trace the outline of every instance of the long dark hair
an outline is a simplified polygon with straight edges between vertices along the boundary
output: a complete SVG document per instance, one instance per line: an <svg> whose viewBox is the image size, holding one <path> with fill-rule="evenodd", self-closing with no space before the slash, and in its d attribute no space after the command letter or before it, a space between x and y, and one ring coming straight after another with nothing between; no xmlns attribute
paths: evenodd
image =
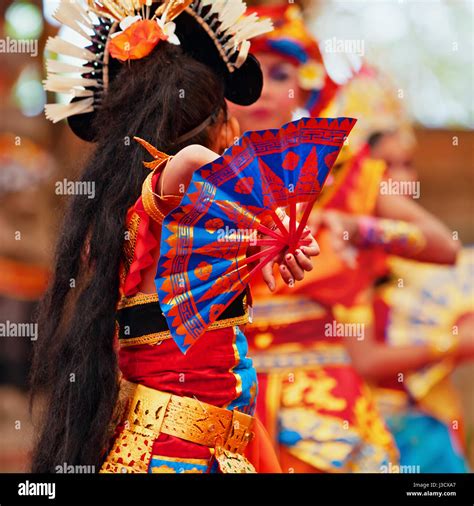
<svg viewBox="0 0 474 506"><path fill-rule="evenodd" d="M58 464L100 466L118 393L118 368L114 344L115 314L119 285L119 267L123 252L126 211L140 195L142 183L149 171L142 166L142 160L151 158L133 139L133 135L143 138L170 155L184 147L175 144L177 138L200 124L215 111L225 107L223 84L210 68L185 55L178 46L162 43L147 58L126 63L110 86L96 120L98 139L96 148L83 170L81 181L95 182L95 198L77 194L70 203L57 247L54 277L40 307L38 320L39 338L35 345L35 356L32 371L32 398L37 399L39 392L45 401L40 423L39 435L33 453L32 471L37 472L53 472ZM184 143L210 146L211 126ZM90 251L84 256L86 237L90 240Z"/></svg>

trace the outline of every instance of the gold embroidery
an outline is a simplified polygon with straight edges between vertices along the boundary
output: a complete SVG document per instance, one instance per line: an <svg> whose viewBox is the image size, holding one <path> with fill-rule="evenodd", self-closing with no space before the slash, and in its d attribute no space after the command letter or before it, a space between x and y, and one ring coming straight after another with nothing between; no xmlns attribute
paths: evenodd
<svg viewBox="0 0 474 506"><path fill-rule="evenodd" d="M119 340L121 348L122 347L147 344L150 345L155 345L167 339L171 338L171 334L169 330L159 332L133 338L122 338ZM217 321L213 323L208 327L208 331L237 326L248 323L248 311L244 315L227 319Z"/></svg>
<svg viewBox="0 0 474 506"><path fill-rule="evenodd" d="M233 461L227 468L236 470L247 466L247 460L236 454L242 454L254 435L251 431L254 421L252 417L236 410L231 411L208 404L195 399L174 395L136 384L130 396L131 400L124 424L124 428L116 440L101 469L101 473L140 472L147 472L152 457L151 454L154 440L162 433L211 448L218 446L221 463L232 457Z"/></svg>
<svg viewBox="0 0 474 506"><path fill-rule="evenodd" d="M312 319L316 320L322 318L327 314L327 310L309 297L298 294L295 294L290 296L280 295L268 297L264 296L258 298L258 305L254 307L253 322L253 327L263 332L268 332L270 327L277 327L280 325L284 325Z"/></svg>
<svg viewBox="0 0 474 506"><path fill-rule="evenodd" d="M138 294L131 297L122 297L119 302L117 306L117 310L125 308L133 307L135 306L153 302L159 302L158 295L155 293L148 294L139 292Z"/></svg>
<svg viewBox="0 0 474 506"><path fill-rule="evenodd" d="M143 184L142 189L142 200L144 208L146 212L152 219L158 223L162 223L165 217L163 213L159 209L156 203L154 194L152 186L152 179L154 175L153 172L148 175Z"/></svg>
<svg viewBox="0 0 474 506"><path fill-rule="evenodd" d="M388 459L392 462L397 462L397 453L390 435L384 426L382 420L370 400L366 398L367 392L363 390L357 399L354 410L355 421L350 422L342 417L338 417L317 410L325 408L321 404L316 409L312 406L294 405L279 409L279 420L281 427L287 431L296 432L301 438L293 445L283 444L285 451L302 461L321 470L331 472L380 472L381 466Z"/></svg>
<svg viewBox="0 0 474 506"><path fill-rule="evenodd" d="M224 474L234 473L247 474L252 474L256 473L254 466L242 455L230 451L218 446L216 449L215 456L219 466L219 470Z"/></svg>
<svg viewBox="0 0 474 506"><path fill-rule="evenodd" d="M169 331L161 331L163 332L154 333L141 336L133 338L123 338L119 340L121 347L133 346L149 344L150 345L157 345L166 340L171 338L171 335Z"/></svg>
<svg viewBox="0 0 474 506"><path fill-rule="evenodd" d="M132 263L136 245L138 230L140 219L139 215L134 212L126 226L127 228L128 238L124 242L123 248L125 259L125 261L121 263L119 271L119 277L122 286L124 284Z"/></svg>
<svg viewBox="0 0 474 506"><path fill-rule="evenodd" d="M248 312L244 313L246 314L240 316L226 319L219 320L212 323L208 328L208 330L213 330L243 325L248 323Z"/></svg>
<svg viewBox="0 0 474 506"><path fill-rule="evenodd" d="M280 425L285 429L298 433L301 439L291 446L284 445L286 451L300 460L320 470L331 472L347 472L347 466L354 451L360 442L360 438L354 428L344 425L344 421L340 418L323 413L316 412L313 408L305 407L282 408L279 414Z"/></svg>
<svg viewBox="0 0 474 506"><path fill-rule="evenodd" d="M171 467L164 465L160 465L162 466L153 466L151 467L151 471L153 474L168 473L177 473L175 469Z"/></svg>
<svg viewBox="0 0 474 506"><path fill-rule="evenodd" d="M357 429L361 436L367 443L371 443L377 447L384 448L391 458L392 463L398 461L398 454L392 437L376 408L372 398L372 393L368 387L364 387L361 395L357 400L354 407L355 422Z"/></svg>
<svg viewBox="0 0 474 506"><path fill-rule="evenodd" d="M156 458L162 461L174 462L192 464L207 466L209 464L209 460L207 459L189 458L183 458L164 456L153 454L152 459Z"/></svg>
<svg viewBox="0 0 474 506"><path fill-rule="evenodd" d="M160 465L162 466L152 466L151 469L151 473L155 474L169 474L171 473L178 474L178 471L177 472L174 468L164 465ZM196 468L191 468L193 469L180 469L179 474L186 474L193 473L202 474L205 472Z"/></svg>
<svg viewBox="0 0 474 506"><path fill-rule="evenodd" d="M282 403L284 407L289 407L308 404L314 406L318 409L323 409L331 411L341 411L345 409L347 405L347 401L343 398L334 396L331 391L337 386L337 380L326 375L322 369L309 372L305 371L297 371L294 375L294 382L285 381L283 385L282 396Z"/></svg>
<svg viewBox="0 0 474 506"><path fill-rule="evenodd" d="M147 473L154 439L153 433L149 430L148 435L137 433L125 428L116 439L113 446L102 467L99 473ZM143 432L148 430L144 429Z"/></svg>
<svg viewBox="0 0 474 506"><path fill-rule="evenodd" d="M140 219L139 214L133 213L127 226L128 238L124 244L124 251L126 259L128 265L127 272L133 260L137 239L139 223L140 223Z"/></svg>
<svg viewBox="0 0 474 506"><path fill-rule="evenodd" d="M254 351L252 354L252 360L255 368L260 372L269 372L291 373L296 369L300 371L316 369L322 367L332 365L344 365L349 363L350 361L346 348L342 345L332 343L328 344L322 343L317 343L311 346L300 346L295 343L284 343L286 344L276 345L269 349L261 351Z"/></svg>

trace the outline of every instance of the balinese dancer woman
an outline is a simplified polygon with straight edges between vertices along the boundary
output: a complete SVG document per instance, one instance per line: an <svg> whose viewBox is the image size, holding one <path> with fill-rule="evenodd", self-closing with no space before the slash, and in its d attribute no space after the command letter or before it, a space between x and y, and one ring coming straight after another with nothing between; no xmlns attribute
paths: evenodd
<svg viewBox="0 0 474 506"><path fill-rule="evenodd" d="M260 94L263 79L258 63L249 52L249 37L269 30L269 23L244 16L245 4L234 0L222 2L179 0L160 3L142 2L136 11L120 0L105 4L89 2L87 11L79 4L62 3L56 16L88 38L91 44L83 50L56 38L48 43L51 50L87 60L79 78L60 78L59 73L77 70L72 64L50 59L46 88L51 91L72 91L75 97L69 105L47 105L47 115L56 122L67 117L71 127L81 138L96 142L96 148L80 179L95 185L95 198L78 194L72 201L59 243L54 279L42 307L33 380L34 390L46 393L47 407L33 458L33 471L51 472L58 463L97 465L104 472L252 472L256 469L243 455L255 429L252 415L257 391L256 376L241 328L248 320L244 292L227 308L185 356L170 336L153 283L160 252L161 224L166 214L178 205L195 170L213 160L239 136L237 120L227 117L225 99L241 104L252 104ZM118 365L129 385L128 402L109 448L108 443L118 395ZM290 278L311 269L310 256L317 254L317 245L312 237L303 254L284 263ZM269 453L260 452L271 464L256 463L257 470L276 470ZM143 166L146 155L141 143L155 159ZM270 285L274 283L271 273L266 278Z"/></svg>
<svg viewBox="0 0 474 506"><path fill-rule="evenodd" d="M473 267L473 248L465 248L458 257L455 266L420 263L391 256L382 258L380 276L376 281L374 301L375 327L375 340L372 344L372 352L360 357L360 369L376 387L377 402L396 440L400 453L400 466L412 472L465 472L467 468L464 419L461 399L451 378L451 374L456 364L474 359L474 334L472 326L474 311L472 291ZM369 140L371 157L383 160L388 166L383 184L406 190L402 192L407 200L419 197L419 178L413 163L416 141L412 124L396 93L396 87L392 81L375 69L366 68L346 89L345 110L355 114L377 110L377 116L362 114L361 135Z"/></svg>
<svg viewBox="0 0 474 506"><path fill-rule="evenodd" d="M348 472L352 471L389 472L397 462L397 453L392 439L375 407L369 390L349 361L347 350L358 364L367 352L367 343L372 332L371 288L374 277L374 257L370 248L376 245L405 256L417 255L434 260L453 261L455 250L444 228L433 218L409 203L380 198L379 186L385 165L370 161L368 148L364 146L333 170L332 184L327 185L320 200L324 226L318 235L322 253L318 269L295 288L276 287L278 296L269 298L258 287L254 287L254 323L248 332L254 349L260 384L257 408L279 451L283 470L306 472ZM298 65L292 59L292 54L302 46L302 40L280 26L280 31L261 38L266 42L257 42L258 47L272 54L272 66L285 67L284 82L271 86L267 80L260 100L246 111L232 107L239 119L244 115L256 124L261 104L275 103L287 97L289 90L297 90L290 98L298 96ZM301 105L295 100L286 100L287 109L278 107L279 117L261 116L258 128L275 126L272 121L287 121L294 108ZM360 253L343 245L351 245L366 250Z"/></svg>
<svg viewBox="0 0 474 506"><path fill-rule="evenodd" d="M318 117L323 109L327 106L340 90L340 85L335 82L326 71L321 53L315 40L306 28L300 8L296 5L268 6L249 9L260 16L269 18L273 21L274 29L267 37L258 37L253 41L252 50L254 54L258 53L264 74L265 87L259 101L259 106L248 109L232 103L233 111L239 114L242 130L253 130L257 124L259 129L264 125L281 125L287 122L289 117L288 110L295 116L300 115ZM352 71L348 67L346 71L350 75Z"/></svg>

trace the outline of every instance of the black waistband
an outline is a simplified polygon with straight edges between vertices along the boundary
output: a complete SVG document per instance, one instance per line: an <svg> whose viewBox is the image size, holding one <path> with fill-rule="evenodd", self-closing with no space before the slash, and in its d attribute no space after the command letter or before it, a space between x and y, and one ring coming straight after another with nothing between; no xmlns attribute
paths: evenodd
<svg viewBox="0 0 474 506"><path fill-rule="evenodd" d="M118 336L120 340L135 339L139 337L157 333L169 331L165 317L162 312L159 301L142 301L132 305L123 307L117 310L116 316L116 320L118 324ZM246 312L245 292L242 292L223 312L216 321L231 319L244 316Z"/></svg>

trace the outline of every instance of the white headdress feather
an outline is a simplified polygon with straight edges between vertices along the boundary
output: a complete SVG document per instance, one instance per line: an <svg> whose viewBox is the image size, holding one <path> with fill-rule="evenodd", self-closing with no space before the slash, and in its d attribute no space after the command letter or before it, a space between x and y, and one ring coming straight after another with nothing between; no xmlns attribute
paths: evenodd
<svg viewBox="0 0 474 506"><path fill-rule="evenodd" d="M47 119L48 119L55 123L73 115L91 112L94 110L93 105L94 99L91 97L80 101L72 102L69 104L47 104L45 107L45 112Z"/></svg>
<svg viewBox="0 0 474 506"><path fill-rule="evenodd" d="M113 22L119 23L128 16L142 15L148 18L153 0L81 0L62 0L54 15L56 19L79 34L99 51L93 52L83 47L79 47L59 37L49 38L46 47L48 51L88 62L87 66L76 65L53 59L47 59L47 78L44 82L45 90L68 94L82 99L66 104L48 104L45 108L47 118L55 122L77 114L92 112L94 108L96 95L103 90L107 69L104 60L104 53L98 45L97 39L103 39L103 49L105 50L110 28L103 25L105 21L109 26ZM255 13L245 17L246 5L242 0L193 0L165 0L156 12L173 12L175 16L184 10L195 18L212 38L229 71L232 72L243 64L247 56L250 44L249 39L272 30L271 20L260 21ZM102 25L96 24L101 20Z"/></svg>

